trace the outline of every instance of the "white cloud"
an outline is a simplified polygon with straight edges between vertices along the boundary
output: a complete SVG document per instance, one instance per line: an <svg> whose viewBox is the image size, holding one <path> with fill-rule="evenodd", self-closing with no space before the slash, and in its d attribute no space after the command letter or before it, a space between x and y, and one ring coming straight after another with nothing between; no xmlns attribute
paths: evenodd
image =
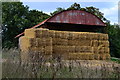
<svg viewBox="0 0 120 80"><path fill-rule="evenodd" d="M118 23L118 3L116 4L115 2L115 5L113 7L109 8L104 8L100 10L100 11L104 13L104 15L107 19L111 21L111 24Z"/></svg>
<svg viewBox="0 0 120 80"><path fill-rule="evenodd" d="M43 12L45 13L49 15L50 15L50 12Z"/></svg>

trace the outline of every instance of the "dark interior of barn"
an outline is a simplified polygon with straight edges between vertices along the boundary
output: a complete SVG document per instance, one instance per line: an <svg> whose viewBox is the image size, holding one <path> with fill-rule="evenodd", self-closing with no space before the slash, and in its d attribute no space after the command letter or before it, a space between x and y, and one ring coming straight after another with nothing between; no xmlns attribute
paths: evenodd
<svg viewBox="0 0 120 80"><path fill-rule="evenodd" d="M105 33L105 27L103 26L87 25L77 24L72 24L68 23L70 24L64 23L46 23L45 26L45 28L49 28L47 29L52 30L65 31L69 31L82 32L92 32L101 33Z"/></svg>

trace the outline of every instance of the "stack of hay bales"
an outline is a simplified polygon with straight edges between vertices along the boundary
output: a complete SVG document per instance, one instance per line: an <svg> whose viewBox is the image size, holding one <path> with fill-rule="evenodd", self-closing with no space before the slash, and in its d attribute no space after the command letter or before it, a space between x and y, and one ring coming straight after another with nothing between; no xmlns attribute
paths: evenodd
<svg viewBox="0 0 120 80"><path fill-rule="evenodd" d="M48 59L52 57L52 37L51 39L47 33L49 31L46 29L26 29L25 32L25 36L20 37L19 42L20 48L22 52L21 53L21 57L23 61L26 61L31 60L29 61L33 60L31 61L35 60L39 60L40 57L41 59L41 57L46 59L46 58Z"/></svg>
<svg viewBox="0 0 120 80"><path fill-rule="evenodd" d="M108 35L106 34L99 33L83 32L79 32L61 31L50 30L46 29L39 28L35 29L26 29L25 32L25 36L21 37L20 40L20 47L23 53L22 52L23 59L27 59L28 53L31 52L39 52L44 55L49 57L50 58L56 58L60 56L62 59L67 60L95 60L93 59L100 60L105 60L110 58L109 51L109 46Z"/></svg>

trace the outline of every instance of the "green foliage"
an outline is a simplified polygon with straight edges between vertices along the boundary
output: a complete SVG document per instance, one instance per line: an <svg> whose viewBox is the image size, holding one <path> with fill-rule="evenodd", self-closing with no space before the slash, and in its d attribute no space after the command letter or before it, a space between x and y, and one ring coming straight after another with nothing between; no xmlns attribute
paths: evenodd
<svg viewBox="0 0 120 80"><path fill-rule="evenodd" d="M73 4L68 8L66 9L69 10L80 10L81 9L80 4L75 3Z"/></svg>
<svg viewBox="0 0 120 80"><path fill-rule="evenodd" d="M64 8L59 7L55 9L57 10L49 14L52 16L55 15L55 14L65 10Z"/></svg>
<svg viewBox="0 0 120 80"><path fill-rule="evenodd" d="M117 57L120 58L120 26L118 25L112 25L108 26L108 32L109 36L110 48L111 56Z"/></svg>
<svg viewBox="0 0 120 80"><path fill-rule="evenodd" d="M9 48L18 46L18 39L15 39L14 37L25 30L26 29L31 27L35 25L48 18L50 16L46 14L41 11L33 10L29 10L31 11L27 10L30 8L28 6L24 6L22 2L3 2L2 5L2 30L3 28L2 37L2 43L4 48Z"/></svg>
<svg viewBox="0 0 120 80"><path fill-rule="evenodd" d="M113 58L112 56L111 61L113 61L120 64L120 59L116 58Z"/></svg>

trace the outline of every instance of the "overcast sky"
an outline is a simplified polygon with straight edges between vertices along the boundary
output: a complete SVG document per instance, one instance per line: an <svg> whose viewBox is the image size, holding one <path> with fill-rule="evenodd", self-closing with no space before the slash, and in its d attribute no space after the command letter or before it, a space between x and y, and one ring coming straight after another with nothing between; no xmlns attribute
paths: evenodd
<svg viewBox="0 0 120 80"><path fill-rule="evenodd" d="M82 6L80 7L86 7L93 6L97 8L99 8L99 9L103 14L104 12L104 15L107 19L111 21L112 24L117 23L118 23L118 2L76 2L78 3ZM23 2L24 5L28 5L30 10L32 9L36 9L37 10L42 11L49 14L51 12L55 11L57 7L58 9L58 7L67 8L71 6L69 5L71 5L75 2Z"/></svg>

